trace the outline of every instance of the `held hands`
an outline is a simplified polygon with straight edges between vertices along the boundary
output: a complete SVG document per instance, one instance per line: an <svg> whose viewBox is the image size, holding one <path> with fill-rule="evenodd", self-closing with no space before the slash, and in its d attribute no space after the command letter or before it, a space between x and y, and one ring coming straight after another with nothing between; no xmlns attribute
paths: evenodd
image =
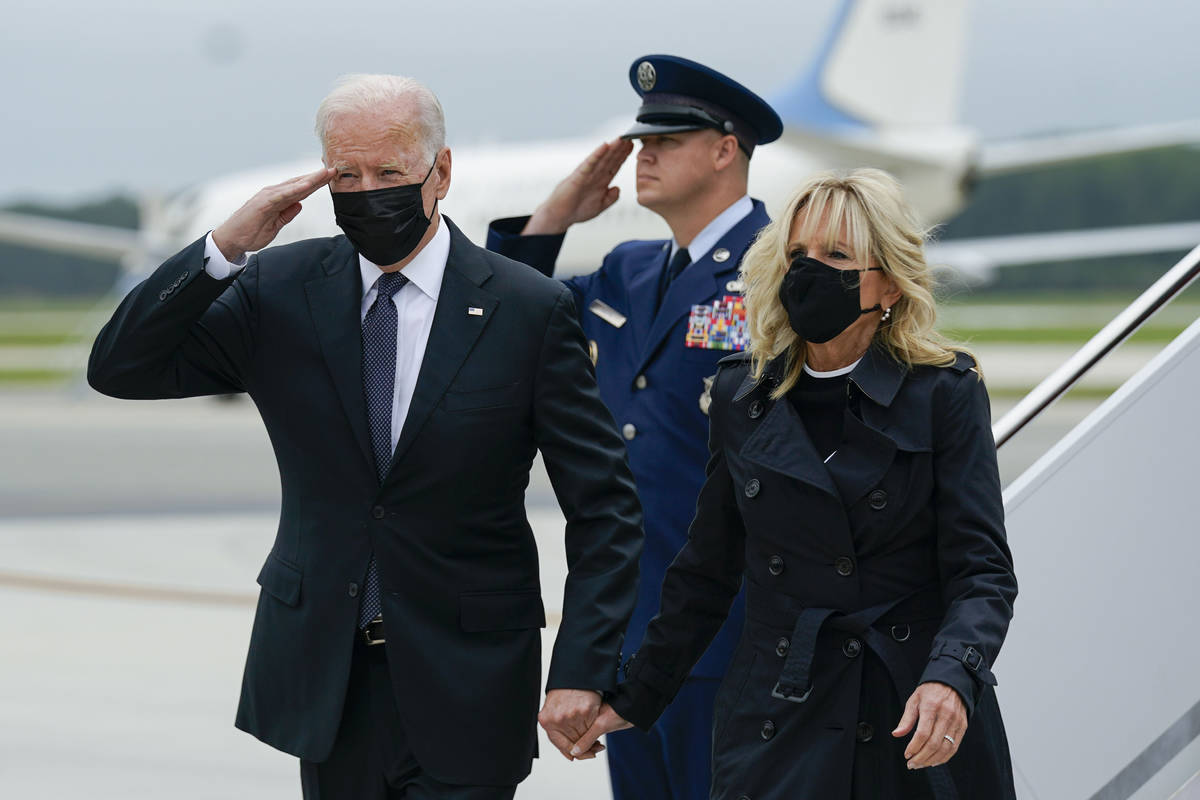
<svg viewBox="0 0 1200 800"><path fill-rule="evenodd" d="M936 766L946 763L957 751L967 727L967 719L965 707L957 692L946 684L934 682L921 683L908 700L902 717L892 736L898 738L905 736L916 726L916 732L905 750L908 769L914 769Z"/></svg>
<svg viewBox="0 0 1200 800"><path fill-rule="evenodd" d="M226 259L234 263L247 252L260 250L270 244L284 226L290 222L300 213L302 200L332 179L336 171L331 168L324 168L315 172L262 189L228 219L213 231L213 241Z"/></svg>
<svg viewBox="0 0 1200 800"><path fill-rule="evenodd" d="M598 741L601 735L632 727L631 723L625 720L616 713L611 706L605 702L587 730L570 751L570 755L580 759L594 758L596 753L605 748Z"/></svg>
<svg viewBox="0 0 1200 800"><path fill-rule="evenodd" d="M590 690L556 689L547 692L545 704L538 716L538 720L553 745L569 760L594 758L596 754L605 748L599 744L575 754L572 749L576 741L586 733L595 720L602 704L600 692Z"/></svg>
<svg viewBox="0 0 1200 800"><path fill-rule="evenodd" d="M610 185L617 172L633 150L633 142L618 139L600 145L569 175L555 187L548 198L538 207L522 231L523 235L562 234L573 224L594 218L614 204L619 196L619 187Z"/></svg>

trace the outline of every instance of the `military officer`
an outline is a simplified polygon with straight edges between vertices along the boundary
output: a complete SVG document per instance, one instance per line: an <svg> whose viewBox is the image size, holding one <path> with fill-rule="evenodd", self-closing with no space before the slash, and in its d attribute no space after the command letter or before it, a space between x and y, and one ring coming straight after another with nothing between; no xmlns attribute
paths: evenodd
<svg viewBox="0 0 1200 800"><path fill-rule="evenodd" d="M745 308L738 268L743 253L769 219L762 203L747 195L749 161L756 147L781 136L782 120L765 101L730 78L700 64L674 56L650 55L633 62L628 77L642 100L635 125L619 140L602 145L557 187L532 216L499 220L489 230L488 247L551 274L567 228L596 216L617 201L618 189L609 184L637 141L637 203L661 215L673 237L667 240L621 242L606 256L598 271L568 280L590 346L601 394L622 430L644 508L646 537L638 601L625 641L624 653L635 652L650 619L658 612L659 590L667 568L685 542L703 480L707 456L707 387L721 357L746 348ZM608 736L608 761L615 799L701 800L708 797L713 700L741 631L744 603L739 595L725 625L694 669L674 702L651 731L625 730Z"/></svg>

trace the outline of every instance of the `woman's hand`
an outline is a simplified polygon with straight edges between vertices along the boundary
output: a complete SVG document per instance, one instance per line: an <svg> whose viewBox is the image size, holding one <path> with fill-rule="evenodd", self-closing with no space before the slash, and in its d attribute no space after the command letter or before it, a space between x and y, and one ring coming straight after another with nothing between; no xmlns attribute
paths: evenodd
<svg viewBox="0 0 1200 800"><path fill-rule="evenodd" d="M596 748L599 738L604 734L632 727L632 724L625 720L616 713L609 704L604 703L594 721L584 735L578 740L570 751L570 755L579 759L593 758L597 752Z"/></svg>
<svg viewBox="0 0 1200 800"><path fill-rule="evenodd" d="M908 734L916 725L916 732L904 752L909 770L945 764L957 751L968 725L965 707L957 692L945 683L928 682L919 685L907 702L904 713L897 727L891 734L898 739Z"/></svg>

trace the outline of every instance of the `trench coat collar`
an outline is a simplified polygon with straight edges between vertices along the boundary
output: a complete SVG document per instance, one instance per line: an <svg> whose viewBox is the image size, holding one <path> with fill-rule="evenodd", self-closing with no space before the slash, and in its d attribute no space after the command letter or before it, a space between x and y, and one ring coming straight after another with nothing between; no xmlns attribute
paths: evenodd
<svg viewBox="0 0 1200 800"><path fill-rule="evenodd" d="M849 375L849 380L867 397L879 406L889 407L894 399L908 371L907 367L892 356L881 345L873 344L868 349L859 363Z"/></svg>

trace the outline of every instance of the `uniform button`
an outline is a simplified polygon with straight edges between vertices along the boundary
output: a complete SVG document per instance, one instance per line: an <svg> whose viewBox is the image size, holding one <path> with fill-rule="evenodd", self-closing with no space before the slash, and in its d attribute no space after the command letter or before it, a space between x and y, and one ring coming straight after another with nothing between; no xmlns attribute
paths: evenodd
<svg viewBox="0 0 1200 800"><path fill-rule="evenodd" d="M635 380L635 385L638 390L646 389L647 385L647 379L645 375L638 375Z"/></svg>
<svg viewBox="0 0 1200 800"><path fill-rule="evenodd" d="M626 423L623 427L622 433L626 440L633 440L637 434L637 428L631 423Z"/></svg>
<svg viewBox="0 0 1200 800"><path fill-rule="evenodd" d="M752 478L746 484L744 490L746 497L753 498L759 494L761 487L759 480Z"/></svg>
<svg viewBox="0 0 1200 800"><path fill-rule="evenodd" d="M881 510L886 507L888 501L888 497L886 492L877 488L869 494L868 501L871 508L876 511Z"/></svg>
<svg viewBox="0 0 1200 800"><path fill-rule="evenodd" d="M760 417L763 411L763 403L759 400L753 400L748 407L748 414L751 419L756 419Z"/></svg>
<svg viewBox="0 0 1200 800"><path fill-rule="evenodd" d="M371 513L373 517L378 520L383 519L386 513L384 507L380 506L374 506Z"/></svg>
<svg viewBox="0 0 1200 800"><path fill-rule="evenodd" d="M349 597L353 598L358 595L359 588L357 584L352 582L348 586L348 593Z"/></svg>
<svg viewBox="0 0 1200 800"><path fill-rule="evenodd" d="M861 641L855 638L848 638L843 645L843 652L846 657L852 659L856 657L861 653L862 645Z"/></svg>
<svg viewBox="0 0 1200 800"><path fill-rule="evenodd" d="M761 725L760 734L762 739L768 741L773 738L776 732L776 727L773 721L767 720Z"/></svg>
<svg viewBox="0 0 1200 800"><path fill-rule="evenodd" d="M869 723L865 722L861 722L857 724L856 733L856 737L858 741L864 743L872 741L874 731L873 726Z"/></svg>
<svg viewBox="0 0 1200 800"><path fill-rule="evenodd" d="M848 577L853 573L854 569L853 561L847 557L840 557L833 563L838 574L843 577Z"/></svg>
<svg viewBox="0 0 1200 800"><path fill-rule="evenodd" d="M781 637L777 642L775 650L778 656L783 657L787 655L790 645L789 640L785 637Z"/></svg>
<svg viewBox="0 0 1200 800"><path fill-rule="evenodd" d="M768 560L768 570L772 576L779 576L784 572L785 566L783 558L778 555L772 555Z"/></svg>

